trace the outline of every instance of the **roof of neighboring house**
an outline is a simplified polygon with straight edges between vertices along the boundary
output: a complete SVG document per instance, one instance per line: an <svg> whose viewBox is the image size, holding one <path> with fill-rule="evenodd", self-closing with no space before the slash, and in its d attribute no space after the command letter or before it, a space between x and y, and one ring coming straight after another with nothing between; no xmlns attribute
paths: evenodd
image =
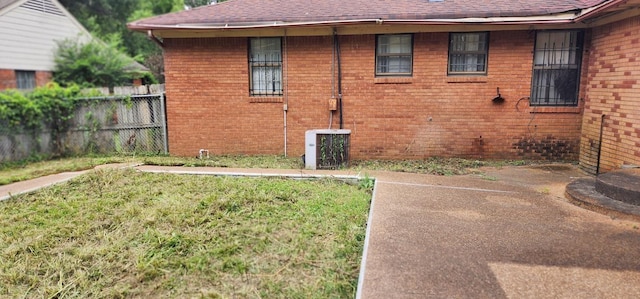
<svg viewBox="0 0 640 299"><path fill-rule="evenodd" d="M0 11L2 11L2 9L8 6L13 3L19 1L17 0L0 0Z"/></svg>
<svg viewBox="0 0 640 299"><path fill-rule="evenodd" d="M53 54L57 41L82 37L92 38L91 33L87 30L56 0L0 0L0 22L9 20L14 26L4 30L0 26L0 40L7 41L4 48L0 50L0 67L18 69L53 70ZM150 70L127 55L121 54L130 62L125 68L126 71L140 73ZM35 50L29 51L25 56L23 48L25 45L36 46ZM30 14L10 15L20 9L24 11L30 11Z"/></svg>
<svg viewBox="0 0 640 299"><path fill-rule="evenodd" d="M168 28L215 28L241 26L248 27L271 26L283 26L294 23L317 24L335 22L356 22L365 20L398 21L450 20L476 18L497 18L545 16L568 13L572 16L578 15L585 10L611 2L622 2L618 0L452 0L257 0L231 0L219 4L204 6L191 10L162 15L129 23L130 28L136 30Z"/></svg>

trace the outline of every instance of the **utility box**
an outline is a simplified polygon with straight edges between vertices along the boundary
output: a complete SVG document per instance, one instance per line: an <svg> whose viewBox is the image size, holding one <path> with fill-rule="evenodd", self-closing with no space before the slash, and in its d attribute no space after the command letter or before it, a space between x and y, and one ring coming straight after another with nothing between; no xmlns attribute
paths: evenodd
<svg viewBox="0 0 640 299"><path fill-rule="evenodd" d="M350 138L351 130L339 129L319 129L315 130L308 130L305 134L305 169L335 169L348 165L349 158Z"/></svg>

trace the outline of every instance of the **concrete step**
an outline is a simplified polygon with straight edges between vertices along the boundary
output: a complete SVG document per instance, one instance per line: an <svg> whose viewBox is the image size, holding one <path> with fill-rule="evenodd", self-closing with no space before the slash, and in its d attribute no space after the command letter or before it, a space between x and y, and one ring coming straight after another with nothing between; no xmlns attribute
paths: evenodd
<svg viewBox="0 0 640 299"><path fill-rule="evenodd" d="M595 186L596 191L612 199L640 206L640 169L638 168L632 169L618 170L599 175L596 179Z"/></svg>
<svg viewBox="0 0 640 299"><path fill-rule="evenodd" d="M616 200L601 193L596 190L596 179L590 178L585 178L581 179L578 179L567 185L565 193L565 197L574 204L593 211L618 219L630 220L640 222L640 205L635 205L628 202Z"/></svg>

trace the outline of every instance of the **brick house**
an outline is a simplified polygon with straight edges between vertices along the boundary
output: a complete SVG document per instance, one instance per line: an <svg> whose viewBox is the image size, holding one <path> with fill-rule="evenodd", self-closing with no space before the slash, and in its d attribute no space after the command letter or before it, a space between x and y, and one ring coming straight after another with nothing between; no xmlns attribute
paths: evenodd
<svg viewBox="0 0 640 299"><path fill-rule="evenodd" d="M305 131L311 129L342 128L351 130L351 157L355 159L418 159L432 156L501 159L579 160L586 170L595 168L594 148L600 148L599 130L601 114L607 114L603 145L603 169L617 168L624 164L640 164L640 95L636 90L640 81L640 0L489 1L469 0L432 0L356 1L235 0L137 21L129 24L129 29L145 32L164 48L170 152L175 155L195 156L201 148L216 154L303 154ZM622 149L619 139L631 145Z"/></svg>

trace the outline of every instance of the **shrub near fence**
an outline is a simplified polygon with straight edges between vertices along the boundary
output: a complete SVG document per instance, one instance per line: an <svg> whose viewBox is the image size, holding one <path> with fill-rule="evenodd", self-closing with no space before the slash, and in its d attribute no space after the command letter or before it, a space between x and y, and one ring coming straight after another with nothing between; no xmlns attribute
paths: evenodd
<svg viewBox="0 0 640 299"><path fill-rule="evenodd" d="M0 162L21 160L34 155L47 156L93 153L167 153L166 128L164 108L164 97L162 93L146 95L127 95L75 98L71 100L73 111L61 114L52 119L42 115L39 125L25 122L23 107L37 106L37 98L34 103L25 103L23 98L19 98L21 108L11 107L12 102L5 99L0 102L0 109L14 109L17 114L0 114L0 133Z"/></svg>

